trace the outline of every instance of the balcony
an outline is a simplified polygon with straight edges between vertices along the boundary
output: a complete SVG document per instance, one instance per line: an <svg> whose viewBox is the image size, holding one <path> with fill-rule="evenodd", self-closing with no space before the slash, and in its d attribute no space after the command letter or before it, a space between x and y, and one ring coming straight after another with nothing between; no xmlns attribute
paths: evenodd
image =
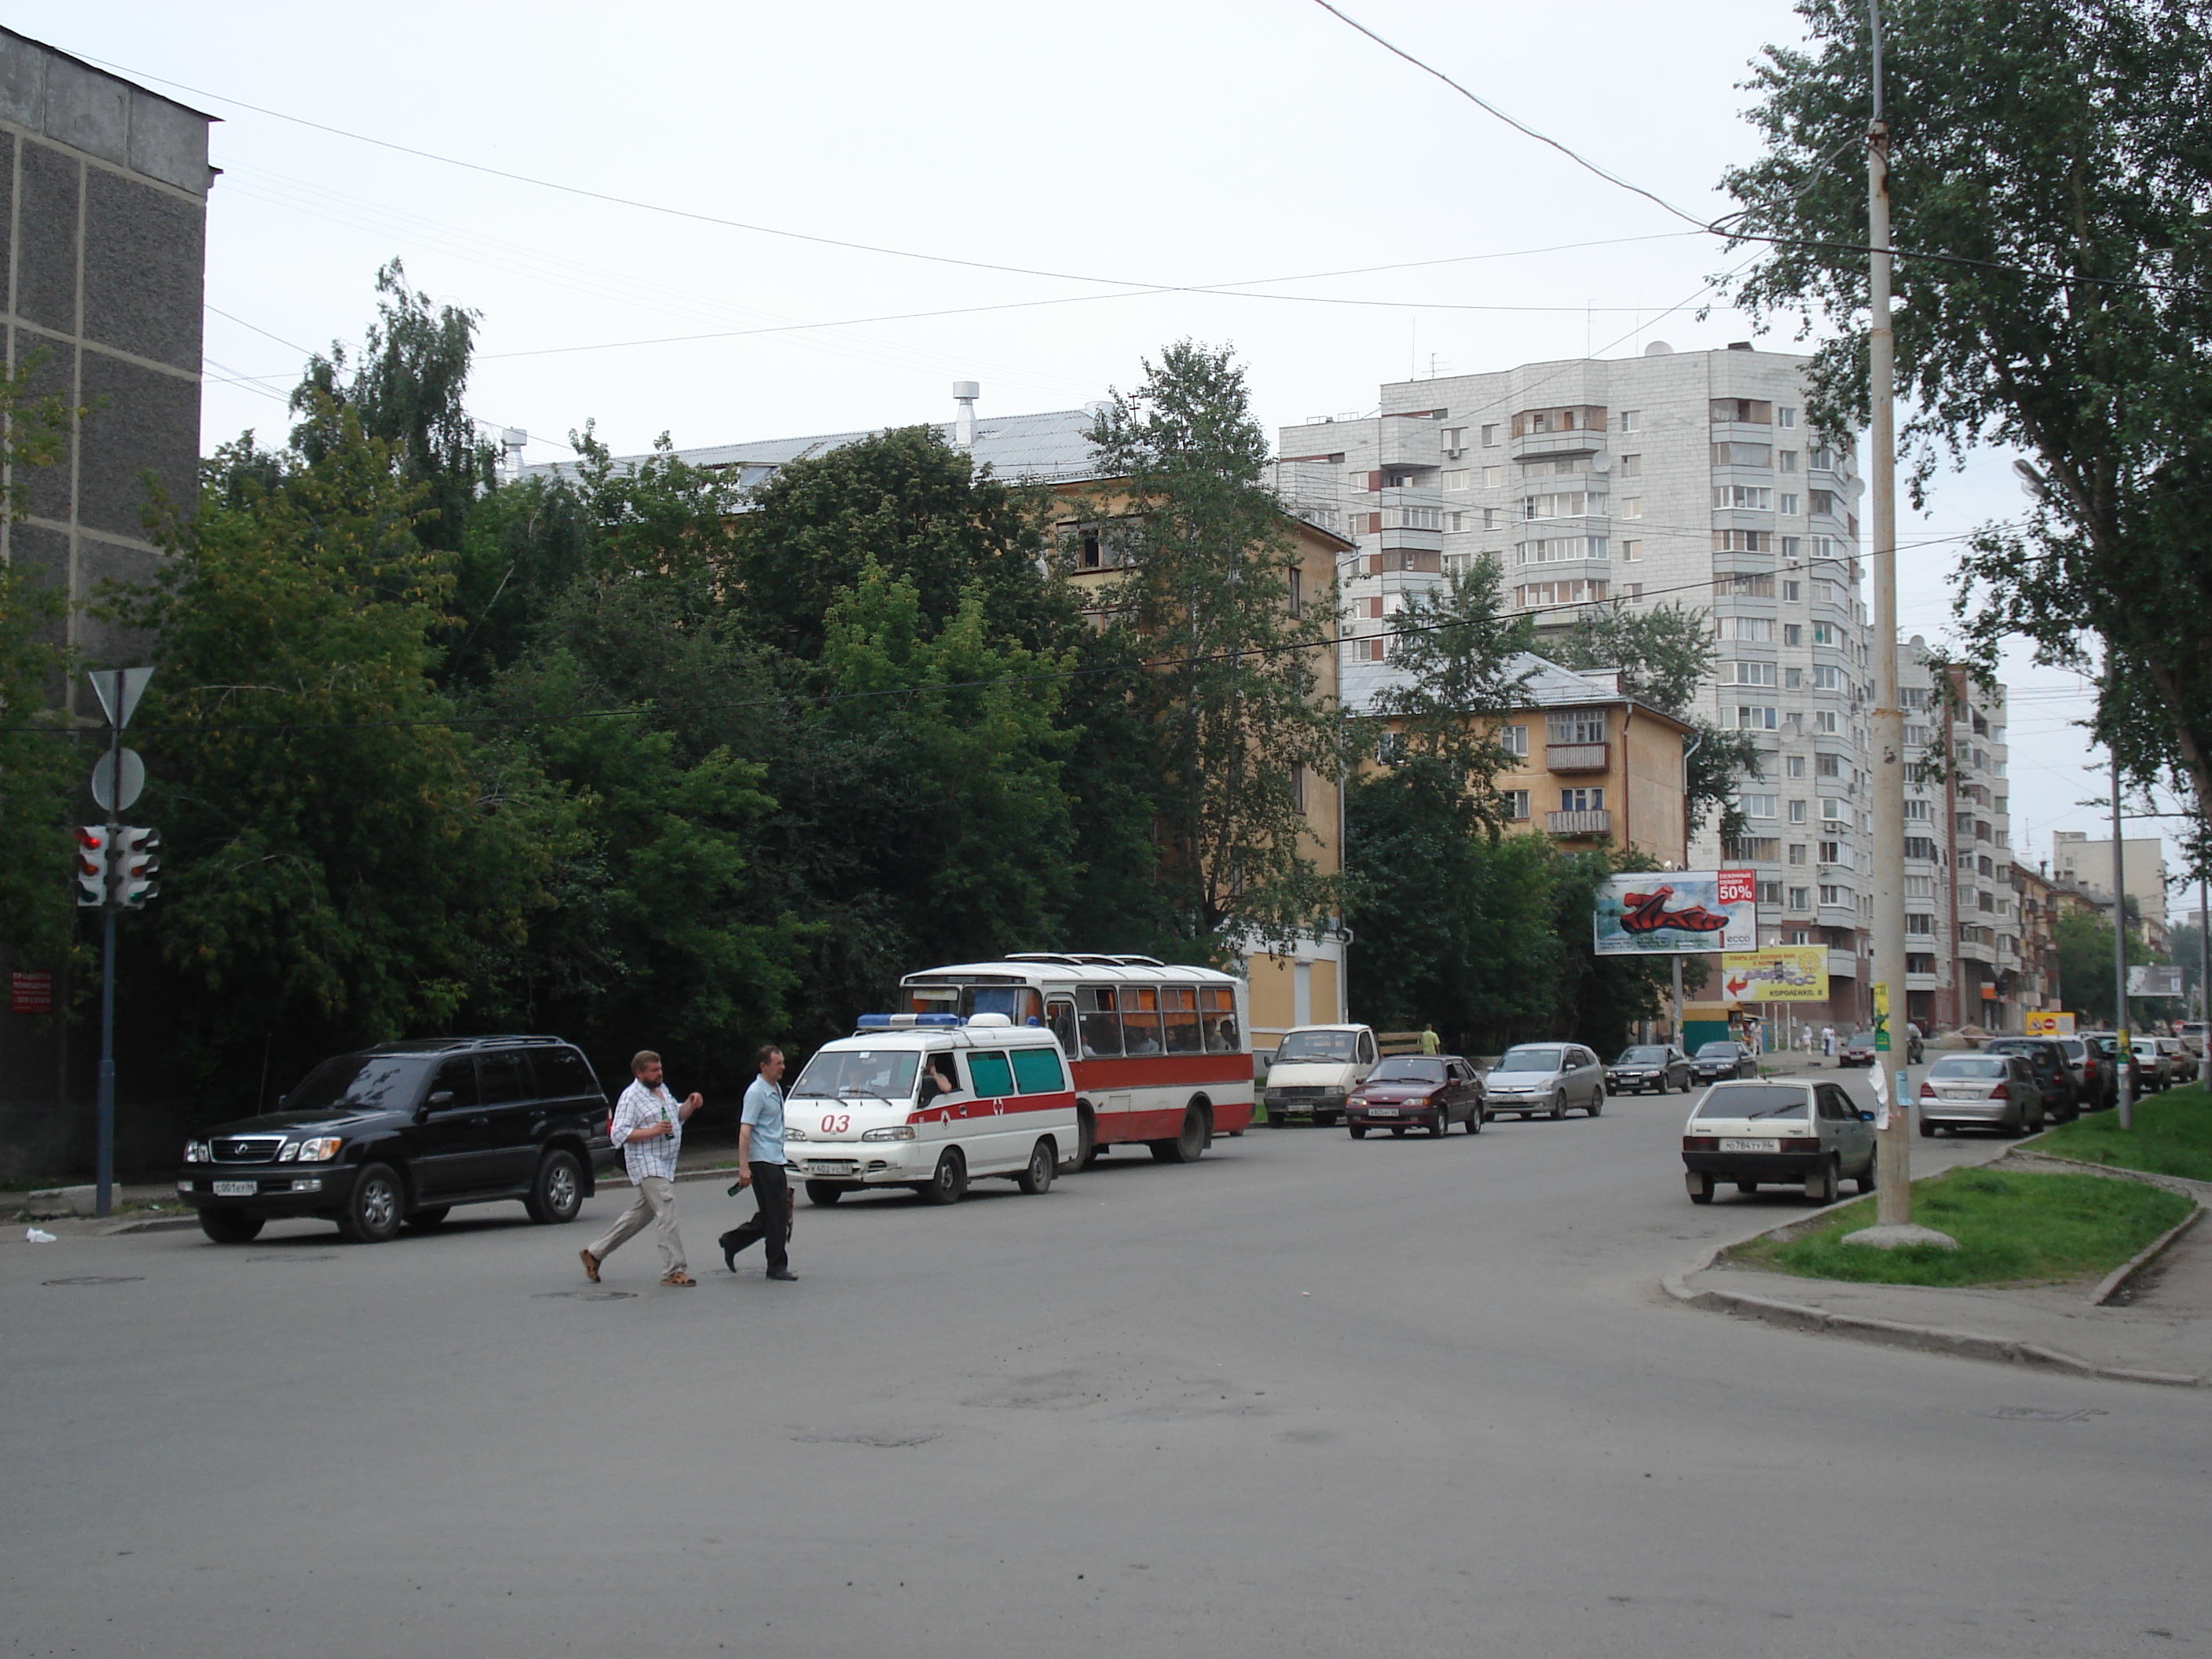
<svg viewBox="0 0 2212 1659"><path fill-rule="evenodd" d="M1579 428L1564 431L1534 432L1509 438L1509 456L1515 462L1549 459L1564 459L1593 455L1605 448L1607 434L1603 428Z"/></svg>
<svg viewBox="0 0 2212 1659"><path fill-rule="evenodd" d="M1545 815L1547 830L1551 834L1566 836L1611 835L1611 813L1609 810L1549 811Z"/></svg>
<svg viewBox="0 0 2212 1659"><path fill-rule="evenodd" d="M1553 743L1547 744L1547 767L1553 773L1604 772L1609 769L1609 743Z"/></svg>
<svg viewBox="0 0 2212 1659"><path fill-rule="evenodd" d="M1832 949L1828 952L1828 971L1831 978L1856 979L1861 970L1860 958L1851 951Z"/></svg>

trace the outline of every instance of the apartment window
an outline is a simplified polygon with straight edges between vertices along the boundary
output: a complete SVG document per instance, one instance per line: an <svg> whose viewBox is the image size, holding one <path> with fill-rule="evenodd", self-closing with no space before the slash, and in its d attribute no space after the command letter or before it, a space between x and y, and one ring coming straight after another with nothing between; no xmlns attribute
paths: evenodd
<svg viewBox="0 0 2212 1659"><path fill-rule="evenodd" d="M1790 843L1788 851L1788 861L1790 865L1802 866L1807 863L1808 847L1802 843Z"/></svg>
<svg viewBox="0 0 2212 1659"><path fill-rule="evenodd" d="M1765 401L1731 398L1717 398L1711 402L1711 418L1714 422L1771 425L1773 422L1772 405Z"/></svg>
<svg viewBox="0 0 2212 1659"><path fill-rule="evenodd" d="M1498 425L1494 423L1486 423L1480 426L1480 447L1498 447Z"/></svg>
<svg viewBox="0 0 2212 1659"><path fill-rule="evenodd" d="M1933 936L1935 931L1935 923L1933 916L1929 915L1908 913L1905 918L1905 930L1908 934Z"/></svg>
<svg viewBox="0 0 2212 1659"><path fill-rule="evenodd" d="M1777 409L1775 424L1781 428L1795 428L1797 423L1797 410L1795 407L1784 406Z"/></svg>
<svg viewBox="0 0 2212 1659"><path fill-rule="evenodd" d="M1619 459L1618 471L1621 477L1634 477L1642 476L1642 457L1640 453L1622 455Z"/></svg>
<svg viewBox="0 0 2212 1659"><path fill-rule="evenodd" d="M1529 752L1528 728L1524 723L1502 726L1500 735L1501 746L1509 753L1516 757L1526 757Z"/></svg>
<svg viewBox="0 0 2212 1659"><path fill-rule="evenodd" d="M1806 760L1802 755L1791 755L1785 757L1785 775L1791 779L1802 779L1806 776Z"/></svg>
<svg viewBox="0 0 2212 1659"><path fill-rule="evenodd" d="M1847 821L1848 816L1844 802L1839 798L1827 797L1821 799L1821 818L1828 823Z"/></svg>
<svg viewBox="0 0 2212 1659"><path fill-rule="evenodd" d="M1713 546L1716 552L1740 551L1771 553L1773 550L1772 532L1748 530L1717 530L1713 532ZM1768 577L1768 597L1771 597L1771 578Z"/></svg>
<svg viewBox="0 0 2212 1659"><path fill-rule="evenodd" d="M1608 724L1606 711L1553 713L1547 715L1547 742L1555 744L1594 744L1607 742Z"/></svg>
<svg viewBox="0 0 2212 1659"><path fill-rule="evenodd" d="M1773 687L1777 683L1777 669L1775 664L1743 660L1735 663L1735 683L1740 685Z"/></svg>
<svg viewBox="0 0 2212 1659"><path fill-rule="evenodd" d="M1307 807L1306 770L1304 764L1292 764L1291 783L1293 805L1297 811L1304 812Z"/></svg>
<svg viewBox="0 0 2212 1659"><path fill-rule="evenodd" d="M1814 938L1811 929L1800 927L1785 930L1784 943L1796 945L1814 945L1822 942Z"/></svg>
<svg viewBox="0 0 2212 1659"><path fill-rule="evenodd" d="M1908 836L1905 839L1905 855L1907 859L1934 862L1938 855L1934 840L1929 837Z"/></svg>
<svg viewBox="0 0 2212 1659"><path fill-rule="evenodd" d="M1644 585L1640 583L1628 583L1624 586L1625 597L1633 600L1640 600L1644 594Z"/></svg>
<svg viewBox="0 0 2212 1659"><path fill-rule="evenodd" d="M1778 512L1784 516L1796 516L1799 511L1799 497L1796 493L1784 492L1779 496ZM1794 556L1796 551L1796 538L1788 538L1788 544L1785 550Z"/></svg>
<svg viewBox="0 0 2212 1659"><path fill-rule="evenodd" d="M1796 667L1790 667L1785 672L1784 685L1786 689L1798 690L1802 688L1803 681L1803 671Z"/></svg>
<svg viewBox="0 0 2212 1659"><path fill-rule="evenodd" d="M1793 602L1800 602L1802 596L1802 584L1795 580L1783 583L1783 597L1785 601ZM1796 641L1793 638L1790 642L1795 644Z"/></svg>
<svg viewBox="0 0 2212 1659"><path fill-rule="evenodd" d="M1843 689L1844 684L1841 669L1832 666L1816 665L1812 671L1814 689L1833 691Z"/></svg>
<svg viewBox="0 0 2212 1659"><path fill-rule="evenodd" d="M1486 489L1504 488L1504 468L1501 465L1492 465L1482 468L1482 485Z"/></svg>
<svg viewBox="0 0 2212 1659"><path fill-rule="evenodd" d="M1720 618L1718 637L1735 639L1741 641L1765 643L1772 643L1774 625L1771 618L1745 617Z"/></svg>
<svg viewBox="0 0 2212 1659"><path fill-rule="evenodd" d="M1530 792L1526 789L1510 789L1503 792L1507 818L1516 821L1527 821L1530 816Z"/></svg>
<svg viewBox="0 0 2212 1659"><path fill-rule="evenodd" d="M1381 662L1386 659L1388 641L1386 637L1378 636L1354 642L1355 659L1373 662Z"/></svg>
<svg viewBox="0 0 2212 1659"><path fill-rule="evenodd" d="M1933 899L1933 877L1920 875L1909 875L1905 878L1905 896L1908 899Z"/></svg>
<svg viewBox="0 0 2212 1659"><path fill-rule="evenodd" d="M1638 409L1621 411L1620 429L1625 433L1637 432L1644 430L1641 421L1641 412Z"/></svg>
<svg viewBox="0 0 2212 1659"><path fill-rule="evenodd" d="M1443 471L1439 476L1440 488L1445 491L1464 491L1472 488L1472 471L1468 469L1455 469Z"/></svg>
<svg viewBox="0 0 2212 1659"><path fill-rule="evenodd" d="M1715 576L1713 583L1714 593L1720 598L1774 598L1774 577L1770 574L1731 573Z"/></svg>
<svg viewBox="0 0 2212 1659"><path fill-rule="evenodd" d="M1522 515L1524 520L1534 520L1581 516L1589 512L1589 499L1585 492L1576 491L1523 496L1522 505ZM1624 516L1638 516L1626 512L1628 502L1623 502Z"/></svg>
<svg viewBox="0 0 2212 1659"><path fill-rule="evenodd" d="M1485 507L1481 509L1482 520L1482 528L1486 531L1496 530L1501 527L1502 509L1492 507Z"/></svg>
<svg viewBox="0 0 2212 1659"><path fill-rule="evenodd" d="M1828 446L1818 446L1810 450L1808 459L1809 468L1813 470L1835 471L1834 452Z"/></svg>
<svg viewBox="0 0 2212 1659"><path fill-rule="evenodd" d="M1760 879L1756 882L1755 898L1756 903L1778 907L1781 904L1783 894L1782 884L1778 881Z"/></svg>
<svg viewBox="0 0 2212 1659"><path fill-rule="evenodd" d="M1644 556L1641 539L1626 539L1621 544L1621 556L1624 562L1640 562Z"/></svg>
<svg viewBox="0 0 2212 1659"><path fill-rule="evenodd" d="M1770 488L1729 484L1713 486L1712 490L1712 506L1715 510L1749 510L1769 511L1772 509L1773 491Z"/></svg>
<svg viewBox="0 0 2212 1659"><path fill-rule="evenodd" d="M1839 735L1839 725L1838 714L1832 711L1815 711L1814 727L1816 734L1826 735Z"/></svg>
<svg viewBox="0 0 2212 1659"><path fill-rule="evenodd" d="M1772 707L1740 706L1736 708L1736 729L1773 731L1778 727L1778 710Z"/></svg>
<svg viewBox="0 0 2212 1659"><path fill-rule="evenodd" d="M1908 799L1903 802L1903 817L1907 821L1928 821L1931 815L1931 803L1924 799Z"/></svg>
<svg viewBox="0 0 2212 1659"><path fill-rule="evenodd" d="M1784 535L1781 539L1781 550L1785 560L1793 564L1798 562L1802 556L1802 538ZM1795 511L1794 506L1785 506L1784 511L1788 514ZM1794 497L1785 497L1785 501L1794 501Z"/></svg>
<svg viewBox="0 0 2212 1659"><path fill-rule="evenodd" d="M1600 787L1570 787L1560 790L1560 811L1566 812L1596 811L1604 810L1603 789Z"/></svg>
<svg viewBox="0 0 2212 1659"><path fill-rule="evenodd" d="M1778 471L1784 473L1794 473L1798 472L1799 452L1784 449L1778 453Z"/></svg>
<svg viewBox="0 0 2212 1659"><path fill-rule="evenodd" d="M1384 599L1380 596L1373 596L1355 601L1362 608L1361 614L1369 620L1381 619L1384 613Z"/></svg>
<svg viewBox="0 0 2212 1659"><path fill-rule="evenodd" d="M1851 896L1845 889L1839 885L1824 884L1820 886L1820 903L1825 906L1838 906L1850 904Z"/></svg>
<svg viewBox="0 0 2212 1659"><path fill-rule="evenodd" d="M1844 863L1841 843L1836 841L1825 841L1819 843L1819 862L1826 864Z"/></svg>
<svg viewBox="0 0 2212 1659"><path fill-rule="evenodd" d="M1812 630L1812 643L1816 646L1833 646L1838 642L1835 625L1826 623L1815 623L1811 625Z"/></svg>
<svg viewBox="0 0 2212 1659"><path fill-rule="evenodd" d="M1451 532L1465 532L1470 526L1470 514L1465 511L1451 511L1445 514L1445 528ZM1465 555L1446 555L1446 569L1455 568L1452 562L1455 557L1460 559L1462 568L1465 562Z"/></svg>
<svg viewBox="0 0 2212 1659"><path fill-rule="evenodd" d="M1753 818L1774 818L1777 815L1777 796L1765 794L1741 796L1741 802L1745 817Z"/></svg>
<svg viewBox="0 0 2212 1659"><path fill-rule="evenodd" d="M1516 547L1517 562L1523 565L1566 561L1605 560L1608 556L1608 538L1603 536L1547 538L1518 544Z"/></svg>
<svg viewBox="0 0 2212 1659"><path fill-rule="evenodd" d="M1788 908L1793 911L1803 911L1809 908L1809 890L1808 887L1794 886L1788 890Z"/></svg>
<svg viewBox="0 0 2212 1659"><path fill-rule="evenodd" d="M1789 821L1794 824L1802 824L1807 822L1807 802L1801 799L1791 799L1789 803Z"/></svg>
<svg viewBox="0 0 2212 1659"><path fill-rule="evenodd" d="M1826 778L1841 778L1841 759L1835 755L1823 754L1816 757L1817 775Z"/></svg>
<svg viewBox="0 0 2212 1659"><path fill-rule="evenodd" d="M1814 489L1809 492L1811 513L1816 515L1840 516L1839 496L1834 492Z"/></svg>
<svg viewBox="0 0 2212 1659"><path fill-rule="evenodd" d="M1642 497L1626 497L1621 500L1620 516L1625 519L1641 519L1644 515L1644 501Z"/></svg>
<svg viewBox="0 0 2212 1659"><path fill-rule="evenodd" d="M1449 451L1458 451L1465 447L1466 428L1445 428L1442 434L1442 444L1443 448Z"/></svg>

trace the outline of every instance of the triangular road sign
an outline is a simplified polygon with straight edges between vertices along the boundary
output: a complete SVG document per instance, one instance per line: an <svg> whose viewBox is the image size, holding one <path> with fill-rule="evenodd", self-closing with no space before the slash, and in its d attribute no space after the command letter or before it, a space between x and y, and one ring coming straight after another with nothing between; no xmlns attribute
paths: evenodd
<svg viewBox="0 0 2212 1659"><path fill-rule="evenodd" d="M88 677L112 726L119 730L126 726L155 670L149 665L120 669L93 672Z"/></svg>

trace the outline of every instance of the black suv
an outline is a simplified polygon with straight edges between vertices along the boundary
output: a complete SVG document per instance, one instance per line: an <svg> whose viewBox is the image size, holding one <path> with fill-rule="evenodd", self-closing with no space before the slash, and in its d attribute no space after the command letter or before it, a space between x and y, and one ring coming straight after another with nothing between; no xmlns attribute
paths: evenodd
<svg viewBox="0 0 2212 1659"><path fill-rule="evenodd" d="M2066 1052L2056 1039L2035 1037L2001 1037L1984 1043L1983 1052L1991 1054L2014 1054L2027 1060L2043 1091L2047 1115L2055 1121L2071 1121L2079 1116L2082 1109L2081 1091L2075 1079Z"/></svg>
<svg viewBox="0 0 2212 1659"><path fill-rule="evenodd" d="M221 1126L186 1146L177 1194L198 1211L203 1231L217 1243L247 1243L273 1218L318 1217L332 1220L350 1242L390 1240L402 1224L433 1228L458 1204L520 1199L535 1223L568 1223L594 1189L594 1165L609 1154L606 1097L587 1061L574 1046L549 1036L498 1036L387 1043L324 1060L268 1115Z"/></svg>

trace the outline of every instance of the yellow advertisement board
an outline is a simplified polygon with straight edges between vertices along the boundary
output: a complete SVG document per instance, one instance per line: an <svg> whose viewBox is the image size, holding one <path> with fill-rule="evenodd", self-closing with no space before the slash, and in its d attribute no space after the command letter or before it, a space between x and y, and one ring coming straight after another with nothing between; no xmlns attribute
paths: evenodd
<svg viewBox="0 0 2212 1659"><path fill-rule="evenodd" d="M1722 958L1722 990L1727 1000L1737 1004L1768 1002L1824 1002L1830 997L1826 947L1820 945L1773 947L1751 951L1725 953Z"/></svg>
<svg viewBox="0 0 2212 1659"><path fill-rule="evenodd" d="M2054 1011L2028 1011L2024 1013L2025 1034L2031 1036L2048 1036L2052 1037L2072 1036L2075 1032L2076 1017L2074 1013Z"/></svg>

